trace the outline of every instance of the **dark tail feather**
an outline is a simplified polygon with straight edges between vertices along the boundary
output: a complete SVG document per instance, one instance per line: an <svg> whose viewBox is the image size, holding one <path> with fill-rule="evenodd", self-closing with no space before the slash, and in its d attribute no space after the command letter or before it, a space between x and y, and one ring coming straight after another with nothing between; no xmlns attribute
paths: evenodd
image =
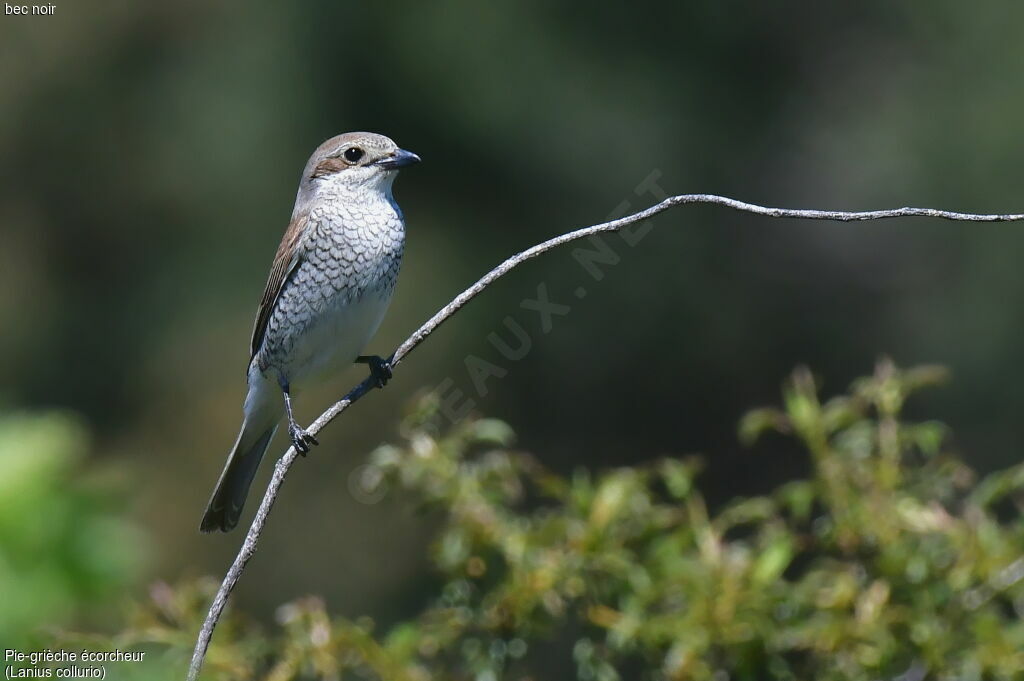
<svg viewBox="0 0 1024 681"><path fill-rule="evenodd" d="M255 438L249 436L249 429L244 425L214 490L200 526L201 532L228 531L237 525L252 481L267 448L276 430L276 424L257 434Z"/></svg>

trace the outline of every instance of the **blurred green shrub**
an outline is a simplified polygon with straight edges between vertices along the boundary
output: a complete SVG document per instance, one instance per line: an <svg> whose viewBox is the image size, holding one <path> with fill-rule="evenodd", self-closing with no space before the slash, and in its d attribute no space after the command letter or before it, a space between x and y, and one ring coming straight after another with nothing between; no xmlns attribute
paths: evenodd
<svg viewBox="0 0 1024 681"><path fill-rule="evenodd" d="M799 369L784 386L783 407L751 411L740 424L741 438L751 443L768 430L795 437L809 453L812 474L761 497L737 500L711 514L694 484L699 461L670 459L596 475L582 470L567 478L549 472L533 457L511 449L512 431L502 421L473 419L440 432L436 402L425 399L408 419L405 444L377 449L364 473L367 486L391 485L440 511L444 519L432 555L443 584L419 616L380 632L367 620L332 617L316 597L281 607L281 631L270 639L232 614L217 632L204 674L207 679L383 679L387 681L549 679L554 656L574 665L577 678L587 681L626 679L1020 679L1024 666L1024 524L1021 513L1024 467L1018 466L975 483L974 474L944 447L946 428L935 422L907 423L900 416L905 399L917 389L941 381L944 373L931 367L904 371L882 361L873 376L857 381L848 393L822 403L809 371ZM177 645L183 666L207 600L192 586L177 592L161 586L152 606L140 609L124 641L160 641Z"/></svg>
<svg viewBox="0 0 1024 681"><path fill-rule="evenodd" d="M42 639L41 627L63 625L77 621L109 603L112 596L121 593L136 574L145 546L136 530L119 516L114 494L105 491L80 465L89 443L85 428L75 418L61 413L11 414L0 416L0 640L10 647L26 647Z"/></svg>

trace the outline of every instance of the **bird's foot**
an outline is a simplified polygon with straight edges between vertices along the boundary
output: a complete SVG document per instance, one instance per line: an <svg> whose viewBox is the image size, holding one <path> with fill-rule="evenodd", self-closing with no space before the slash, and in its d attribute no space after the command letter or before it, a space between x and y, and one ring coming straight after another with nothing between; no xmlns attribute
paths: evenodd
<svg viewBox="0 0 1024 681"><path fill-rule="evenodd" d="M368 364L371 375L378 388L383 388L393 376L393 369L390 361L379 356L361 356L357 358L357 362Z"/></svg>
<svg viewBox="0 0 1024 681"><path fill-rule="evenodd" d="M288 431L291 442L294 447L302 456L306 456L312 445L318 445L319 443L315 436L295 423L290 423L288 427Z"/></svg>

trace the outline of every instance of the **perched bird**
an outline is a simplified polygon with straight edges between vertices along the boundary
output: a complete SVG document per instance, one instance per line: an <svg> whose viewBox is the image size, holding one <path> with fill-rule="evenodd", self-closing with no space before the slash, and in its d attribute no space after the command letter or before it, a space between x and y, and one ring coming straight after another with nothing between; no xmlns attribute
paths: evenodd
<svg viewBox="0 0 1024 681"><path fill-rule="evenodd" d="M203 532L231 530L237 523L253 477L283 415L292 444L304 455L318 441L295 421L290 400L296 389L355 362L367 363L380 386L392 375L389 363L379 357L359 354L378 328L392 297L404 248L404 219L391 191L398 169L421 161L417 155L399 148L391 139L378 134L355 132L332 137L315 150L303 170L291 219L275 257L258 310L252 334L247 393L241 430L211 497L200 527Z"/></svg>

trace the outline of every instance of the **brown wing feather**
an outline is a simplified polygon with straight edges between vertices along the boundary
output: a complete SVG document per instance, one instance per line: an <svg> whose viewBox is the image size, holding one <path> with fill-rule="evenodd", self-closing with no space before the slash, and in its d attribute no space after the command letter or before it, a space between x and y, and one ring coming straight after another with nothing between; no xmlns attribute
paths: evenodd
<svg viewBox="0 0 1024 681"><path fill-rule="evenodd" d="M299 244L307 223L307 215L299 215L290 222L275 256L265 289L259 305L251 340L251 358L255 356L261 344L274 307L289 276L301 260Z"/></svg>

